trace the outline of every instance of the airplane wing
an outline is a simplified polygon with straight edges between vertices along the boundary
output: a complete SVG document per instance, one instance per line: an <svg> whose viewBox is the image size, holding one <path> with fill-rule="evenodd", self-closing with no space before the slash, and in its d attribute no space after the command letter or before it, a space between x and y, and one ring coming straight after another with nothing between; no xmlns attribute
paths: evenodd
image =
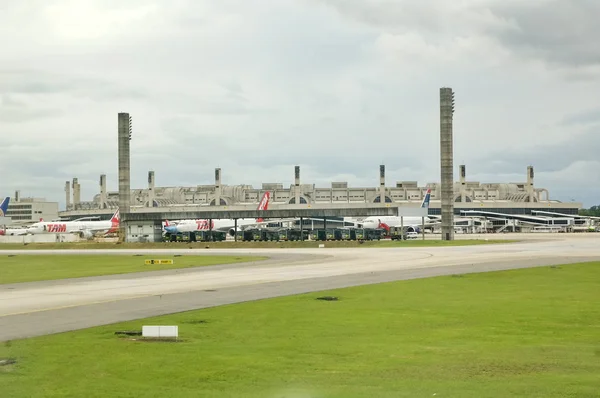
<svg viewBox="0 0 600 398"><path fill-rule="evenodd" d="M9 225L22 226L26 226L39 222L39 220L19 220L15 221L11 221L13 222Z"/></svg>
<svg viewBox="0 0 600 398"><path fill-rule="evenodd" d="M109 227L105 227L107 226L103 227L91 227L85 228L79 231L73 231L73 233L84 232L96 233L110 230L111 229L113 228Z"/></svg>
<svg viewBox="0 0 600 398"><path fill-rule="evenodd" d="M74 222L77 221L87 221L98 220L101 218L98 216L92 216L88 217L84 217L73 220L69 220Z"/></svg>

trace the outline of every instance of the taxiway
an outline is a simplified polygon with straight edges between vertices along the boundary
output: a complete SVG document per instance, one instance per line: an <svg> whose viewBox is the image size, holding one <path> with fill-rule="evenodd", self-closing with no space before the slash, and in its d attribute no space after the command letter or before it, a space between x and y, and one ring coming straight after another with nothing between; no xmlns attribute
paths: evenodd
<svg viewBox="0 0 600 398"><path fill-rule="evenodd" d="M294 249L228 249L210 250L188 249L130 250L21 250L0 251L0 255L77 254L105 253L110 255L159 254L207 255L228 254L270 256L269 260L263 262L106 276L0 285L0 341L29 337L200 308L279 296L389 281L463 273L478 272L600 260L600 234L589 234L588 237L563 237L527 242L473 246L408 248Z"/></svg>

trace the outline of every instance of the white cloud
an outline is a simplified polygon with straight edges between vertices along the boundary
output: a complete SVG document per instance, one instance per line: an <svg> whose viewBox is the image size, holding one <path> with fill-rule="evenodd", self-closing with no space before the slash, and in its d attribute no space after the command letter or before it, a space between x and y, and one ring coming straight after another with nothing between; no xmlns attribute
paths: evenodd
<svg viewBox="0 0 600 398"><path fill-rule="evenodd" d="M211 184L215 167L222 167L224 182L231 184L271 182L293 183L293 165L302 164L302 182L326 186L332 181L346 180L353 186L378 184L378 165L385 162L390 186L397 180L417 180L422 184L439 180L439 87L452 86L456 92L455 139L455 165L466 163L470 173L501 182L514 174L523 180L528 163L536 166L537 184L549 188L551 197L582 200L588 205L596 204L599 190L584 183L596 177L590 163L580 168L578 161L593 162L599 62L593 56L596 40L582 40L577 27L591 34L595 25L589 23L590 2L574 0L568 8L553 8L552 2L458 1L432 0L427 2L358 0L209 1L205 0L141 1L60 0L19 2L0 0L0 129L3 139L0 192L21 189L23 195L44 196L64 203L63 182L78 176L86 200L98 191L98 175L107 173L109 189L117 189L116 130L117 112L130 112L133 118L132 163L133 187L145 187L147 170L156 170L157 185ZM559 40L553 32L559 32L569 40L560 41L561 49L579 62L564 62L548 49ZM555 21L555 31L536 29L535 11ZM545 151L551 151L560 161L550 162ZM489 166L498 159L506 170ZM582 139L581 146L568 142Z"/></svg>

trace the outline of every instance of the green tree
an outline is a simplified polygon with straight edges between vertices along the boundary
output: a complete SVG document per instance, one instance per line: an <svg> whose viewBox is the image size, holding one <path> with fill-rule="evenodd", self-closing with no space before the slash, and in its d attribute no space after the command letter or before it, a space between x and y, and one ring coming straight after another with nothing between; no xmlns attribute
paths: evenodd
<svg viewBox="0 0 600 398"><path fill-rule="evenodd" d="M600 217L600 205L595 205L597 206L593 206L588 209L581 209L579 212L580 215L585 216L591 216Z"/></svg>

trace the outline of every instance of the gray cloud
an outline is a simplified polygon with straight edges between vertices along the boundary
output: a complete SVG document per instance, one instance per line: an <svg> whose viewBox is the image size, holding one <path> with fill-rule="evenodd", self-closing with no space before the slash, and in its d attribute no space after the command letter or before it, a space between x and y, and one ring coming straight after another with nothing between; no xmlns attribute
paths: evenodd
<svg viewBox="0 0 600 398"><path fill-rule="evenodd" d="M491 7L492 11L497 15L515 22L515 29L509 29L499 32L498 37L505 45L526 55L556 64L560 66L573 67L600 66L600 44L596 38L600 35L600 27L597 18L600 13L600 2L593 0L548 0L535 2L515 2L503 4L499 2Z"/></svg>
<svg viewBox="0 0 600 398"><path fill-rule="evenodd" d="M61 110L57 109L27 109L17 108L17 109L6 107L2 107L0 110L0 121L8 123L15 123L26 122L39 119L43 119L55 117L59 117L65 113Z"/></svg>
<svg viewBox="0 0 600 398"><path fill-rule="evenodd" d="M587 125L600 123L600 108L598 108L576 113L571 115L567 115L561 122L560 124L566 126L572 126L583 125L583 126Z"/></svg>
<svg viewBox="0 0 600 398"><path fill-rule="evenodd" d="M128 87L123 87L103 78L78 77L75 75L67 75L63 73L56 73L39 70L31 70L27 69L19 70L0 70L0 93L12 95L16 94L33 96L42 95L69 94L81 98L89 98L95 100L112 100L122 98L144 99L145 95L142 90Z"/></svg>
<svg viewBox="0 0 600 398"><path fill-rule="evenodd" d="M484 173L491 173L496 170L501 170L507 173L518 173L525 169L527 165L534 165L537 170L541 172L558 172L567 168L576 162L589 162L600 161L600 128L594 127L582 133L564 137L562 141L550 144L541 142L535 146L515 150L510 152L498 151L488 154L491 159L498 159L491 162L485 162L484 159L479 159L482 165L478 170Z"/></svg>
<svg viewBox="0 0 600 398"><path fill-rule="evenodd" d="M527 164L536 166L537 182L550 190L550 196L592 201L596 192L583 181L595 179L596 141L598 80L582 82L574 78L595 77L593 53L573 30L554 17L547 1L539 11L557 24L555 32L536 26L534 7L519 1L506 6L504 1L430 2L395 1L319 0L265 2L180 0L169 3L95 1L76 3L57 0L52 3L14 3L0 15L0 130L3 134L0 192L22 189L22 195L44 196L64 203L63 182L78 176L84 200L98 192L98 175L107 174L109 189L117 189L116 130L117 112L130 112L133 118L132 186L144 188L147 170L155 170L158 186L211 184L215 166L223 169L224 182L230 184L293 183L293 165L302 165L302 182L328 186L332 180L348 181L351 186L378 185L378 164L386 164L389 186L397 180L417 180L422 183L439 181L439 87L449 85L457 91L457 111L455 119L455 164L466 163L470 173L492 181L523 180ZM592 32L587 13L576 12L579 1L558 10L584 32ZM568 63L550 50L558 42L564 54L584 61ZM555 74L557 68L571 68L569 73Z"/></svg>
<svg viewBox="0 0 600 398"><path fill-rule="evenodd" d="M504 1L494 0L465 2L461 5L446 1L415 2L404 0L384 2L373 0L309 0L313 3L329 5L342 15L366 24L384 32L396 35L418 34L430 46L445 47L489 40L496 41L513 54L528 59L536 59L544 62L549 69L562 69L564 77L574 80L597 79L600 75L600 45L596 39L600 34L600 27L596 19L600 12L600 3L594 0L578 0ZM488 54L479 53L484 58Z"/></svg>
<svg viewBox="0 0 600 398"><path fill-rule="evenodd" d="M10 94L4 93L0 98L0 121L7 123L16 123L27 122L35 120L56 117L63 115L65 113L60 109L30 107L27 102L20 100Z"/></svg>

